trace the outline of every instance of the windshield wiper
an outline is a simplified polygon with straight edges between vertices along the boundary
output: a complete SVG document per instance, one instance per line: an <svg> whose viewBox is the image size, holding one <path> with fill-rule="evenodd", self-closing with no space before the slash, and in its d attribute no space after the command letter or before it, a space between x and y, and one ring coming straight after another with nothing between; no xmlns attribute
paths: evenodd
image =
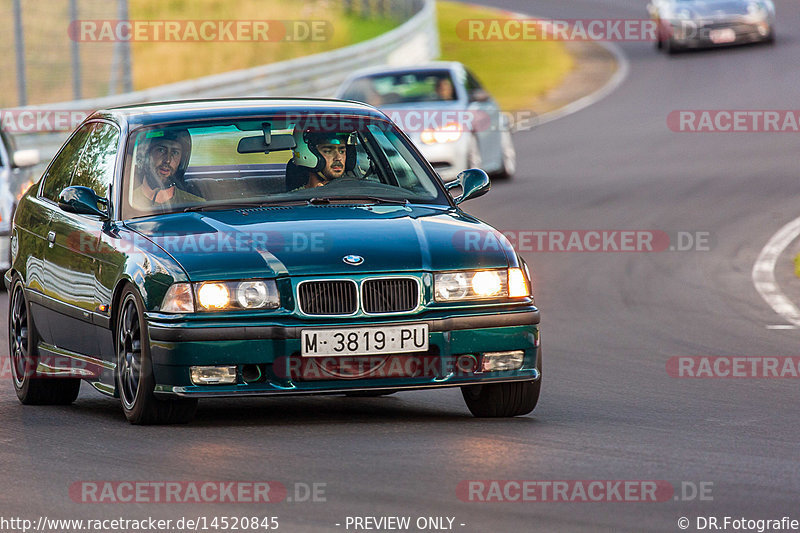
<svg viewBox="0 0 800 533"><path fill-rule="evenodd" d="M281 200L253 201L254 202L231 202L200 204L187 207L182 210L185 212L191 212L212 210L241 209L265 207L275 205L285 205L289 204L300 205L308 205L310 201L303 199L283 199Z"/></svg>
<svg viewBox="0 0 800 533"><path fill-rule="evenodd" d="M367 195L359 195L349 196L317 197L307 200L309 204L329 204L335 202L350 202L354 201L359 202L368 201L372 203L386 203L391 204L406 205L410 202L406 199L388 198L384 197Z"/></svg>

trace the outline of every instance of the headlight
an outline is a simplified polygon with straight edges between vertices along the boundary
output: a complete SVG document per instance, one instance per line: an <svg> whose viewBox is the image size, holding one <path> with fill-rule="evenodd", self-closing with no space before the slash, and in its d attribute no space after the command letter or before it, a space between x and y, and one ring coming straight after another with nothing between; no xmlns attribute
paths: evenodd
<svg viewBox="0 0 800 533"><path fill-rule="evenodd" d="M423 131L420 136L421 142L425 144L450 143L459 140L462 134L462 128L460 124L456 123L451 123L439 129L428 129Z"/></svg>
<svg viewBox="0 0 800 533"><path fill-rule="evenodd" d="M187 283L177 283L171 286L166 294L161 308L162 312L183 313L202 311L236 310L249 309L274 309L279 307L280 299L274 280L244 280L236 281L204 282L191 284Z"/></svg>
<svg viewBox="0 0 800 533"><path fill-rule="evenodd" d="M210 309L223 309L231 305L230 293L227 287L224 283L202 283L197 289L198 302L201 308Z"/></svg>
<svg viewBox="0 0 800 533"><path fill-rule="evenodd" d="M505 270L493 270L467 271L440 273L435 275L435 300L439 302L467 300L513 298L530 296L528 282L520 268L512 268Z"/></svg>

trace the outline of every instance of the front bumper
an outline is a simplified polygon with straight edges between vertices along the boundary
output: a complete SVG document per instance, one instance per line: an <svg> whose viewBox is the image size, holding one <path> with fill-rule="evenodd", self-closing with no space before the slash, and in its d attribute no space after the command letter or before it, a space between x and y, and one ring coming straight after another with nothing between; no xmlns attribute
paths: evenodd
<svg viewBox="0 0 800 533"><path fill-rule="evenodd" d="M706 48L760 42L771 38L773 24L768 20L756 21L748 20L732 19L730 20L702 21L694 21L690 24L672 24L672 40L675 45L685 48ZM727 33L733 40L719 38Z"/></svg>
<svg viewBox="0 0 800 533"><path fill-rule="evenodd" d="M451 317L413 317L405 320L359 321L287 325L261 323L257 324L169 323L148 317L151 352L156 383L155 394L161 396L196 397L220 397L312 394L449 387L491 382L530 381L540 378L537 368L539 348L539 311L534 307L528 307L521 311ZM414 376L388 375L335 379L298 379L282 371L289 359L296 361L300 358L300 331L304 329L390 326L427 323L429 331L429 350L423 353L405 354L410 358L438 362L432 374ZM524 358L521 368L507 371L482 372L480 367L471 372L454 371L459 356L474 355L480 362L483 352L523 350ZM230 385L194 385L190 378L190 366L237 366L237 383ZM246 367L258 367L261 378L246 383L242 374Z"/></svg>
<svg viewBox="0 0 800 533"><path fill-rule="evenodd" d="M471 134L465 133L456 142L445 143L425 144L420 141L418 136L413 139L417 147L423 155L431 164L443 180L448 180L453 179L462 171L467 169L469 146Z"/></svg>

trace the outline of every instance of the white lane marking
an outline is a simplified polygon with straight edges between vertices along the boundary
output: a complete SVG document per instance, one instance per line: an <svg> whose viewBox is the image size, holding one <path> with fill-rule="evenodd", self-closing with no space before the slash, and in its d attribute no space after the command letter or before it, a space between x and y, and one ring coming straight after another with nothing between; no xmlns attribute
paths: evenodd
<svg viewBox="0 0 800 533"><path fill-rule="evenodd" d="M767 329L776 330L793 330L798 328L798 326L792 325L766 325Z"/></svg>
<svg viewBox="0 0 800 533"><path fill-rule="evenodd" d="M800 216L784 226L773 235L761 251L753 267L752 274L752 280L757 291L770 306L789 323L795 326L800 326L800 309L784 295L777 284L774 271L778 258L790 243L800 235Z"/></svg>

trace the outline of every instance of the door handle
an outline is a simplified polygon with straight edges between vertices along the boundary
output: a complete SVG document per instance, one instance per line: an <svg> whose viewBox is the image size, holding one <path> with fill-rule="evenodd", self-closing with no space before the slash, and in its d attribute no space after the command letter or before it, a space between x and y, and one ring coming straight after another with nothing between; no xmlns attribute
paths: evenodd
<svg viewBox="0 0 800 533"><path fill-rule="evenodd" d="M49 248L52 248L54 245L56 235L54 231L49 231L48 234L47 238L49 243Z"/></svg>

